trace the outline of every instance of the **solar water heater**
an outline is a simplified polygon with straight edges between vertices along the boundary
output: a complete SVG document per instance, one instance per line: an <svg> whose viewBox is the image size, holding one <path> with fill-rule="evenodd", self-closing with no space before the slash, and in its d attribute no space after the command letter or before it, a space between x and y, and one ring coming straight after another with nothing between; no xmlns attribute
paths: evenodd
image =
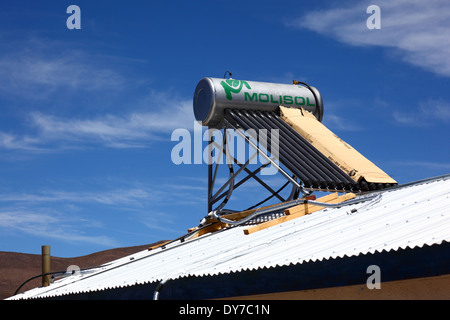
<svg viewBox="0 0 450 320"><path fill-rule="evenodd" d="M223 141L215 141L212 133L209 142L232 161L227 162L229 169L228 179L215 191L219 163L208 162L208 211L215 209L220 210L224 207L235 189L251 178L255 179L271 193L270 198L276 197L281 201L286 201L307 195L313 191L324 191L362 193L386 188L398 183L321 123L325 109L322 96L318 89L301 82L295 81L291 84L286 84L213 78L202 78L194 91L193 107L196 120L211 131L216 130L224 130ZM266 160L255 170L251 171L247 168L252 159L237 159L228 147L227 134L229 130L235 132L250 145ZM269 184L264 182L264 177L260 173L269 166L274 167L286 180L284 186L291 185L292 191L286 199L280 196L279 190L274 190ZM244 172L248 175L238 182L237 177ZM232 167L237 165L237 170Z"/></svg>

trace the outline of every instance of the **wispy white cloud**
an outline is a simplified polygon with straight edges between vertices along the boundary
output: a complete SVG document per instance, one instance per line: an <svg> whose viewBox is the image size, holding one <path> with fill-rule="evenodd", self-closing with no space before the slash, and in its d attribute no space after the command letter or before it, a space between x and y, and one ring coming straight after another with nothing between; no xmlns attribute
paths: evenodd
<svg viewBox="0 0 450 320"><path fill-rule="evenodd" d="M156 187L151 185L130 186L118 189L93 191L74 191L48 190L32 192L19 193L3 191L0 197L0 229L17 234L25 234L69 242L77 242L88 243L110 247L119 245L115 236L110 236L112 226L103 218L121 212L122 221L133 221L152 230L174 233L181 231L174 227L175 222L170 213L174 204L181 204L195 196L197 191L184 190L182 195L179 194L177 199L168 203L167 199L173 195L173 191L165 186ZM92 217L92 207L97 213ZM126 232L125 228L120 232Z"/></svg>
<svg viewBox="0 0 450 320"><path fill-rule="evenodd" d="M129 80L120 72L103 61L102 58L84 51L75 49L69 50L60 49L67 46L63 43L54 43L48 40L40 39L28 39L12 43L13 48L9 51L1 50L0 55L0 91L3 95L28 100L34 100L46 98L52 95L58 90L65 90L66 94L70 90L81 92L93 92L101 90L120 90Z"/></svg>
<svg viewBox="0 0 450 320"><path fill-rule="evenodd" d="M390 164L397 166L414 168L414 169L427 172L438 172L438 174L447 174L450 169L450 162L443 162L427 161L413 160L403 159L405 160L397 161L389 161Z"/></svg>
<svg viewBox="0 0 450 320"><path fill-rule="evenodd" d="M336 100L327 102L326 107L324 113L323 121L324 125L331 129L331 130L335 130L340 132L345 131L352 131L350 132L365 130L355 120L351 118L351 114L347 111L353 108L357 108L362 102L350 99L345 100L347 101L340 101Z"/></svg>
<svg viewBox="0 0 450 320"><path fill-rule="evenodd" d="M199 203L203 204L206 188L199 185L199 181L185 177L179 177L177 182L161 182L148 184L132 183L128 182L124 187L106 190L104 186L97 186L93 191L67 190L40 190L20 193L4 191L0 194L0 232L11 232L17 235L28 235L37 236L43 239L53 239L68 243L84 243L109 247L116 247L124 244L119 243L117 233L133 233L134 237L138 234L144 239L160 240L173 236L179 236L185 232L188 226L180 229L179 219L186 219L186 215L180 206L187 210L199 207ZM199 209L197 217L199 221L204 213ZM119 229L116 224L117 220L126 227ZM141 228L139 232L134 229L137 225ZM152 232L145 234L146 229Z"/></svg>
<svg viewBox="0 0 450 320"><path fill-rule="evenodd" d="M58 117L40 112L34 112L30 114L27 131L34 130L34 134L14 134L0 131L0 148L11 150L18 150L36 152L45 152L63 150L73 148L81 148L89 146L98 146L112 148L140 148L149 147L150 143L154 141L171 139L169 133L177 128L193 129L194 121L191 101L169 100L153 102L159 106L159 112L133 112L123 115L108 114L91 118Z"/></svg>
<svg viewBox="0 0 450 320"><path fill-rule="evenodd" d="M40 142L40 139L35 137L31 137L27 135L23 135L21 136L14 134L4 132L0 132L0 149L17 150L38 151L42 149L37 146Z"/></svg>
<svg viewBox="0 0 450 320"><path fill-rule="evenodd" d="M369 30L366 25L366 21L370 16L365 12L369 5L374 4L373 1L353 1L347 2L337 7L310 12L287 25L307 29L334 38L341 42L356 46L377 46L386 48L396 56L411 64L421 67L431 72L445 76L450 76L450 16L450 2L444 0L416 1L404 0L396 1L380 0L375 3L381 8L381 29Z"/></svg>
<svg viewBox="0 0 450 320"><path fill-rule="evenodd" d="M142 188L132 188L130 189L121 189L97 192L79 192L57 191L52 190L32 193L2 193L0 196L0 202L40 203L68 202L73 203L96 203L108 205L131 205L135 206L140 204L143 200L157 199L156 195L151 190Z"/></svg>
<svg viewBox="0 0 450 320"><path fill-rule="evenodd" d="M152 211L140 214L133 219L138 220L139 224L143 224L147 228L153 232L162 232L166 234L173 234L178 232L178 236L181 235L179 230L173 227L175 222L176 218L172 217L171 214L166 212L162 210L152 210ZM156 240L161 240L160 238Z"/></svg>
<svg viewBox="0 0 450 320"><path fill-rule="evenodd" d="M0 210L0 228L4 228L11 232L17 233L18 232L45 238L62 240L66 242L80 242L113 247L119 245L113 238L103 235L88 235L82 230L82 226L74 227L74 220L66 215L60 214L52 210L51 214L37 210L29 210L18 208L9 208ZM88 224L85 220L85 228Z"/></svg>
<svg viewBox="0 0 450 320"><path fill-rule="evenodd" d="M332 114L327 114L323 121L326 126L332 129L335 129L339 131L359 131L364 129L360 126L354 123L353 121L342 116L337 114L331 113Z"/></svg>
<svg viewBox="0 0 450 320"><path fill-rule="evenodd" d="M394 120L399 124L416 127L420 127L429 126L433 124L440 123L450 123L450 103L443 100L438 100L430 99L425 102L421 102L418 107L413 110L408 112L404 112L396 111L392 113Z"/></svg>
<svg viewBox="0 0 450 320"><path fill-rule="evenodd" d="M11 49L0 49L0 94L11 101L10 110L18 110L13 114L21 120L10 131L0 128L0 149L14 151L47 152L88 147L129 148L139 148L148 147L151 141L171 139L169 133L176 128L192 128L194 120L191 98L181 98L169 89L162 92L147 85L151 80L140 75L134 78L131 65L144 65L145 61L130 61L131 59L90 53L87 49L80 49L64 50L67 44L46 39L32 38L14 41ZM146 90L141 91L143 83Z"/></svg>

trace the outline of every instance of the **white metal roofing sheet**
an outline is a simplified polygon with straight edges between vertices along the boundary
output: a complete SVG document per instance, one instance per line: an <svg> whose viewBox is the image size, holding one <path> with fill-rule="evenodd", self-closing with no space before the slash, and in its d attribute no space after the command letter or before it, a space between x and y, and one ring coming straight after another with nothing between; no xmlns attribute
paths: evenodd
<svg viewBox="0 0 450 320"><path fill-rule="evenodd" d="M56 296L115 288L191 276L201 276L280 266L340 257L394 250L402 248L436 244L450 241L450 175L447 175L380 192L382 198L370 205L366 202L338 208L327 208L308 215L279 224L248 235L243 233L244 225L209 234L182 243L178 241L161 248L150 251L146 250L101 266L94 273L74 275L52 283L49 287L32 289L11 298L24 299Z"/></svg>

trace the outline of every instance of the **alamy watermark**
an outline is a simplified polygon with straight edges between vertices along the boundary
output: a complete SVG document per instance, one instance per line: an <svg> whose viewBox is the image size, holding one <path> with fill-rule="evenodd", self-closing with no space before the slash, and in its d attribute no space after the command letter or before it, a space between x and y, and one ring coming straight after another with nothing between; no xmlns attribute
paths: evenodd
<svg viewBox="0 0 450 320"><path fill-rule="evenodd" d="M366 23L367 28L371 30L376 29L381 29L381 10L379 6L377 5L371 5L367 7L366 12L368 14L372 14L367 18Z"/></svg>
<svg viewBox="0 0 450 320"><path fill-rule="evenodd" d="M81 10L79 6L75 5L70 5L69 7L68 5L66 12L68 14L72 14L67 18L66 22L66 25L69 30L77 29L81 29Z"/></svg>
<svg viewBox="0 0 450 320"><path fill-rule="evenodd" d="M171 137L171 141L179 141L171 150L171 159L174 164L232 164L236 162L242 164L248 162L248 164L269 164L261 169L261 175L273 175L278 172L279 158L279 129L273 129L269 130L263 129L258 130L254 129L240 130L237 132L233 129L226 129L222 130L214 129L208 129L203 131L201 126L195 121L193 133L186 129L180 128L173 131Z"/></svg>
<svg viewBox="0 0 450 320"><path fill-rule="evenodd" d="M77 265L71 265L67 268L66 273L67 273L71 275L76 275L80 274L81 270L81 268Z"/></svg>
<svg viewBox="0 0 450 320"><path fill-rule="evenodd" d="M366 271L367 274L371 274L367 279L366 284L368 289L372 290L373 289L381 289L381 270L379 266L375 265L369 265Z"/></svg>

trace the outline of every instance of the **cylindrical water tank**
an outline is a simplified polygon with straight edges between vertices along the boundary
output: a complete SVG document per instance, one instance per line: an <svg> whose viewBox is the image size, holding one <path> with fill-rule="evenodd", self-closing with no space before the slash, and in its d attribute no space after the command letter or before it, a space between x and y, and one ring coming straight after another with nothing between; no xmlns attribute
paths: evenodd
<svg viewBox="0 0 450 320"><path fill-rule="evenodd" d="M316 88L302 85L286 84L237 80L233 79L222 79L206 77L200 80L194 92L193 106L195 118L205 126L213 128L219 126L224 117L224 110L228 108L267 111L277 111L279 106L302 108L311 112L321 122L323 114L323 102L321 94Z"/></svg>

